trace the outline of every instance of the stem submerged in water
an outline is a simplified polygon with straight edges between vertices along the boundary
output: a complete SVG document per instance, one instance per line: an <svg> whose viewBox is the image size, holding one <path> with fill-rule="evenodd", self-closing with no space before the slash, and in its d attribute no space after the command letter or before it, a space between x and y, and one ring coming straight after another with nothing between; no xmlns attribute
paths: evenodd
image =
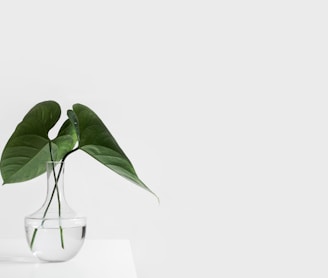
<svg viewBox="0 0 328 278"><path fill-rule="evenodd" d="M54 164L52 164L53 169L52 169L54 177L55 183L55 185L53 191L52 191L50 199L46 208L43 214L43 219L41 223L42 227L46 219L44 219L46 216L53 199L56 190L57 192L58 209L59 223L60 234L61 246L63 250L65 248L64 241L63 229L61 225L61 203L59 191L58 187L58 183L61 173L62 175L63 166L64 162L68 155L79 149L77 147L66 154L61 161L60 169L59 170L58 175L56 175L55 168ZM38 228L35 228L32 237L30 244L30 249L32 250L38 230ZM51 147L51 143L49 143L49 147L51 156L51 162L54 163L54 161L52 155Z"/></svg>
<svg viewBox="0 0 328 278"><path fill-rule="evenodd" d="M43 226L45 219L46 216L53 199L56 190L57 192L58 210L59 222L60 234L61 242L61 246L64 250L64 243L63 230L61 224L61 204L59 192L58 187L58 181L62 172L63 165L63 161L62 160L61 165L58 174L59 175L56 175L55 168L54 164L52 164L53 169L52 169L54 177L55 183L53 191L52 191L50 199L46 208L43 214L43 219L41 223L41 226ZM35 238L37 234L38 230L38 228L35 228L33 233L30 245L30 249L32 249L34 244ZM53 163L54 163L53 159L52 162Z"/></svg>
<svg viewBox="0 0 328 278"><path fill-rule="evenodd" d="M63 230L61 225L60 227L60 231L61 245L62 249L64 249L64 245Z"/></svg>
<svg viewBox="0 0 328 278"><path fill-rule="evenodd" d="M61 246L64 250L63 228L62 230L61 221L61 203L59 191L58 186L58 181L62 172L63 163L65 163L62 160L59 171L58 176L56 176L54 163L52 158L52 163L54 179L55 181L55 188L57 192L58 209L59 223L60 232Z"/></svg>
<svg viewBox="0 0 328 278"><path fill-rule="evenodd" d="M38 229L39 228L35 228L33 233L30 245L30 246L31 251L34 244L34 242Z"/></svg>

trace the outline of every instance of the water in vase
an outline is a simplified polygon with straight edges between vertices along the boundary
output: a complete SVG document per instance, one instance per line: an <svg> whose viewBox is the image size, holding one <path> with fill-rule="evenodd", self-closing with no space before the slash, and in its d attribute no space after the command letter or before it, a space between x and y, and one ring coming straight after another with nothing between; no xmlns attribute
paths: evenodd
<svg viewBox="0 0 328 278"><path fill-rule="evenodd" d="M86 226L82 226L65 228L48 228L40 227L36 229L30 226L26 228L26 234L28 242L31 243L34 235L35 239L32 245L30 244L31 249L34 255L40 259L46 261L66 261L70 259L76 255L82 246L85 238Z"/></svg>

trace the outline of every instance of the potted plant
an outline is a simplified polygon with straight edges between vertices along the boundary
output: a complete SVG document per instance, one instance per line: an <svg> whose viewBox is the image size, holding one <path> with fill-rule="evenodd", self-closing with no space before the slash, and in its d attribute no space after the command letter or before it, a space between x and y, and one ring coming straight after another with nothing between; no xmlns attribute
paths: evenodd
<svg viewBox="0 0 328 278"><path fill-rule="evenodd" d="M60 128L56 138L50 139L48 134L58 121L61 114L60 105L54 101L45 101L35 105L17 126L3 150L0 163L0 168L3 184L17 183L33 179L46 172L48 185L47 197L43 205L39 210L25 218L25 225L27 240L30 248L35 256L42 260L51 261L65 261L70 259L78 253L84 241L86 229L86 218L79 215L70 208L65 199L63 178L64 174L64 165L68 156L79 150L83 151L113 171L156 196L139 178L132 164L100 118L87 106L80 104L74 104L72 109L67 111L67 118Z"/></svg>

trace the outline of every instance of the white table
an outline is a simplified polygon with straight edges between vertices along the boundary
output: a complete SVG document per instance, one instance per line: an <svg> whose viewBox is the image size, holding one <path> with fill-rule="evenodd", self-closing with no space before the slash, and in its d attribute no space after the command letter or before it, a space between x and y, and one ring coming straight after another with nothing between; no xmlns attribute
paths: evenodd
<svg viewBox="0 0 328 278"><path fill-rule="evenodd" d="M86 239L81 251L75 257L69 261L61 263L46 263L38 261L29 251L27 244L24 240L4 239L0 239L0 278L56 278L60 277L64 278L68 277L89 278L107 277L120 278L137 278L136 274L129 240L92 240Z"/></svg>

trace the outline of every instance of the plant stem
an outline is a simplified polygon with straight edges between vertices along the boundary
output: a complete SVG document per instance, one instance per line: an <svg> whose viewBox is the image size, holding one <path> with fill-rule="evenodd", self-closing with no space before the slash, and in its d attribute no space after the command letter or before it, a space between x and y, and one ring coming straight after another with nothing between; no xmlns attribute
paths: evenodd
<svg viewBox="0 0 328 278"><path fill-rule="evenodd" d="M58 209L59 220L60 222L61 212L61 205L58 187L58 181L62 172L63 160L62 163L60 167L58 175L56 176L54 165L52 163L53 169L54 178L55 182L55 185L51 194L51 196L46 208L43 214L43 219L41 223L41 225L42 227L45 221L44 217L45 218L52 202L55 193L57 190ZM38 228L35 228L33 233L30 245L31 250L32 249L38 230ZM59 225L60 231L61 245L64 250L63 230L61 226L62 225ZM53 159L51 155L51 159L53 163Z"/></svg>
<svg viewBox="0 0 328 278"><path fill-rule="evenodd" d="M35 239L38 229L39 228L35 228L34 230L30 244L30 249L32 250L34 243Z"/></svg>
<svg viewBox="0 0 328 278"><path fill-rule="evenodd" d="M53 190L48 204L44 212L43 217L44 218L46 217L49 208L54 196L55 191L57 191L58 208L59 222L60 234L61 242L61 246L64 250L64 243L63 230L61 224L61 205L59 192L58 187L58 181L62 172L64 162L67 157L72 153L78 150L79 149L78 147L74 149L65 154L61 161L60 169L59 170L58 175L56 175L54 165L55 164L52 164L55 183L54 189ZM30 245L30 249L32 249L38 230L38 228L35 228L32 237ZM54 163L53 157L52 154L51 142L49 142L49 146L51 159L52 163ZM41 227L44 223L46 219L42 219Z"/></svg>
<svg viewBox="0 0 328 278"><path fill-rule="evenodd" d="M54 163L54 161L52 156L51 154L51 158L52 164L53 172L55 183L54 190L58 191L57 192L58 209L59 223L60 232L61 246L64 250L63 228L62 230L61 221L61 204L59 192L58 185L58 181L62 172L63 162L64 164L63 160L61 163L58 175L56 176L55 168ZM49 205L51 201L52 200L50 200ZM53 198L53 195L52 196Z"/></svg>

